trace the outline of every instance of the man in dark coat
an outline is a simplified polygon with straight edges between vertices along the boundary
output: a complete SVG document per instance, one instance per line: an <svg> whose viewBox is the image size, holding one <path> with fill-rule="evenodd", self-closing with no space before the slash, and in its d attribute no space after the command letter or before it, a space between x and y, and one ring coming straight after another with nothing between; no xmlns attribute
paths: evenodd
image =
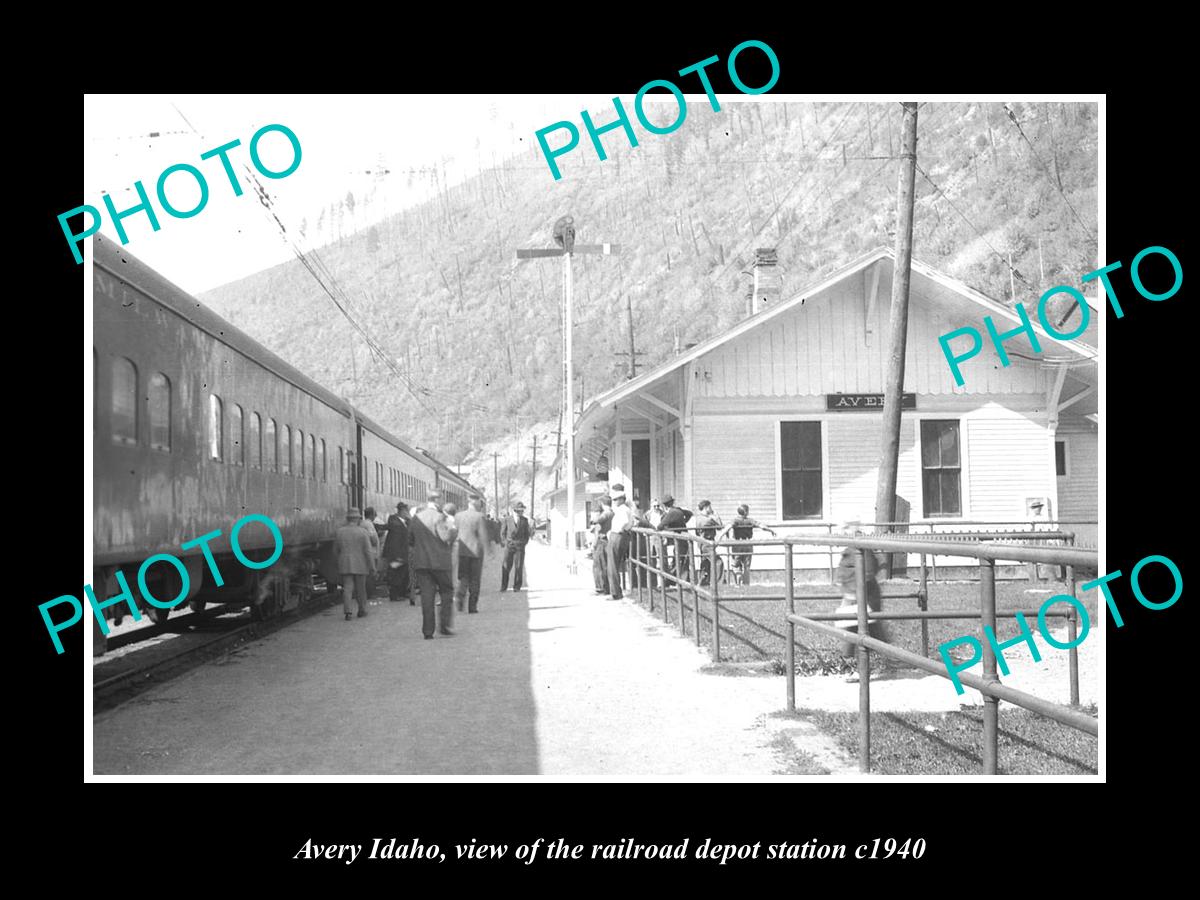
<svg viewBox="0 0 1200 900"><path fill-rule="evenodd" d="M334 538L343 593L345 621L353 619L354 601L357 597L357 617L365 617L367 613L366 579L374 565L373 549L367 532L361 527L362 513L356 508L351 508L346 515L346 523L339 528Z"/></svg>
<svg viewBox="0 0 1200 900"><path fill-rule="evenodd" d="M441 601L437 618L441 634L449 636L455 633L451 630L454 609L451 550L458 534L452 520L448 520L439 507L440 493L431 492L425 507L415 514L410 523L412 542L410 558L414 577L418 582L422 603L422 629L425 639L432 639L435 628L435 591L440 594Z"/></svg>
<svg viewBox="0 0 1200 900"><path fill-rule="evenodd" d="M513 590L520 591L524 580L524 561L525 549L532 533L529 521L524 515L525 505L519 501L512 507L512 511L503 521L501 527L501 543L505 549L501 573L501 592L507 591L510 573L513 569Z"/></svg>
<svg viewBox="0 0 1200 900"><path fill-rule="evenodd" d="M412 606L414 602L410 594L410 579L409 556L410 535L408 522L409 513L407 504L401 501L396 504L396 512L390 515L387 521L387 534L381 555L385 561L390 601L399 601L407 598Z"/></svg>
<svg viewBox="0 0 1200 900"><path fill-rule="evenodd" d="M687 524L692 517L692 510L676 507L674 499L669 493L662 496L661 502L665 510L659 525L659 530L680 533L685 532ZM689 551L690 543L684 540L675 540L674 566L666 569L679 577L684 577L688 570Z"/></svg>

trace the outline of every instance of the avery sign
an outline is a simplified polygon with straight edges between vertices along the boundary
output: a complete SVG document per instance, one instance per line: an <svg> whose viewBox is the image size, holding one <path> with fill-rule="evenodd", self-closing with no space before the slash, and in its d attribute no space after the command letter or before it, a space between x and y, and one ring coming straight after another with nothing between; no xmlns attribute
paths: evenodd
<svg viewBox="0 0 1200 900"><path fill-rule="evenodd" d="M882 410L884 406L884 394L826 394L826 407L828 411ZM912 393L906 393L902 395L901 409L916 409L916 395Z"/></svg>

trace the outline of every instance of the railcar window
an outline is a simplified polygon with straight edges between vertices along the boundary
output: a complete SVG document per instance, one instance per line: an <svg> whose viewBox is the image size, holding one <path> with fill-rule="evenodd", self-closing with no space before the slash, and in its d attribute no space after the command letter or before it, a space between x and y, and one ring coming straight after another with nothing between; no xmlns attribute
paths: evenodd
<svg viewBox="0 0 1200 900"><path fill-rule="evenodd" d="M264 440L266 452L266 467L268 471L275 472L278 468L278 449L276 433L276 421L272 418L268 418L266 422Z"/></svg>
<svg viewBox="0 0 1200 900"><path fill-rule="evenodd" d="M309 477L316 481L318 473L318 464L316 452L316 436L310 433L309 438Z"/></svg>
<svg viewBox="0 0 1200 900"><path fill-rule="evenodd" d="M210 457L215 460L223 460L224 435L223 430L223 406L221 398L215 394L210 394L209 415L209 437Z"/></svg>
<svg viewBox="0 0 1200 900"><path fill-rule="evenodd" d="M232 404L230 421L231 443L231 463L238 466L245 466L245 449L244 416L243 409L237 404Z"/></svg>
<svg viewBox="0 0 1200 900"><path fill-rule="evenodd" d="M294 458L295 470L294 474L299 478L305 478L305 439L303 431L297 428L294 433Z"/></svg>
<svg viewBox="0 0 1200 900"><path fill-rule="evenodd" d="M288 476L291 472L292 449L291 440L291 427L285 424L280 431L280 473Z"/></svg>
<svg viewBox="0 0 1200 900"><path fill-rule="evenodd" d="M171 384L169 379L164 373L156 373L149 379L147 400L150 434L150 445L153 449L170 452L171 448Z"/></svg>
<svg viewBox="0 0 1200 900"><path fill-rule="evenodd" d="M137 370L134 362L122 357L113 359L112 372L112 438L115 443L137 444Z"/></svg>
<svg viewBox="0 0 1200 900"><path fill-rule="evenodd" d="M262 469L261 458L262 454L261 437L261 420L258 413L252 412L249 417L249 433L247 437L249 453L248 467Z"/></svg>
<svg viewBox="0 0 1200 900"><path fill-rule="evenodd" d="M327 482L326 445L325 439L321 439L319 447L320 461L320 480L323 482Z"/></svg>

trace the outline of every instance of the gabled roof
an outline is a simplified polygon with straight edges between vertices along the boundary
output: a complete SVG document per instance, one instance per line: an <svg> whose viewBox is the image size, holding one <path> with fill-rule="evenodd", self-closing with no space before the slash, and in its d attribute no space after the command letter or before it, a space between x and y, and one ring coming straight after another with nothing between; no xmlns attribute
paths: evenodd
<svg viewBox="0 0 1200 900"><path fill-rule="evenodd" d="M596 408L608 407L647 388L668 374L755 328L785 314L812 296L882 260L894 263L894 251L887 247L880 247L858 258L829 274L824 279L797 292L787 299L747 317L724 332L698 344L658 366L596 397L578 420L583 421ZM1012 309L990 298L960 281L914 259L911 271L981 307L985 315L1005 318L1019 325L1020 319ZM1040 327L1035 316L1031 316L1035 331L1046 339L1049 345L1066 347L1084 359L1096 359L1097 349L1079 340L1063 341L1049 335ZM982 330L982 315L979 324Z"/></svg>

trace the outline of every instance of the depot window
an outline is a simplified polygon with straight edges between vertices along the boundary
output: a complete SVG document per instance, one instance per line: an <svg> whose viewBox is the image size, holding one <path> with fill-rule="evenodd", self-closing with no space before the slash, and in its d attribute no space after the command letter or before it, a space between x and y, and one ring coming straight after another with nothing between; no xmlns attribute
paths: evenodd
<svg viewBox="0 0 1200 900"><path fill-rule="evenodd" d="M823 482L821 436L821 422L780 422L780 433L782 516L786 520L805 518L820 518L823 510Z"/></svg>
<svg viewBox="0 0 1200 900"><path fill-rule="evenodd" d="M922 420L921 425L922 468L924 515L928 517L961 515L961 462L959 424L958 420Z"/></svg>

